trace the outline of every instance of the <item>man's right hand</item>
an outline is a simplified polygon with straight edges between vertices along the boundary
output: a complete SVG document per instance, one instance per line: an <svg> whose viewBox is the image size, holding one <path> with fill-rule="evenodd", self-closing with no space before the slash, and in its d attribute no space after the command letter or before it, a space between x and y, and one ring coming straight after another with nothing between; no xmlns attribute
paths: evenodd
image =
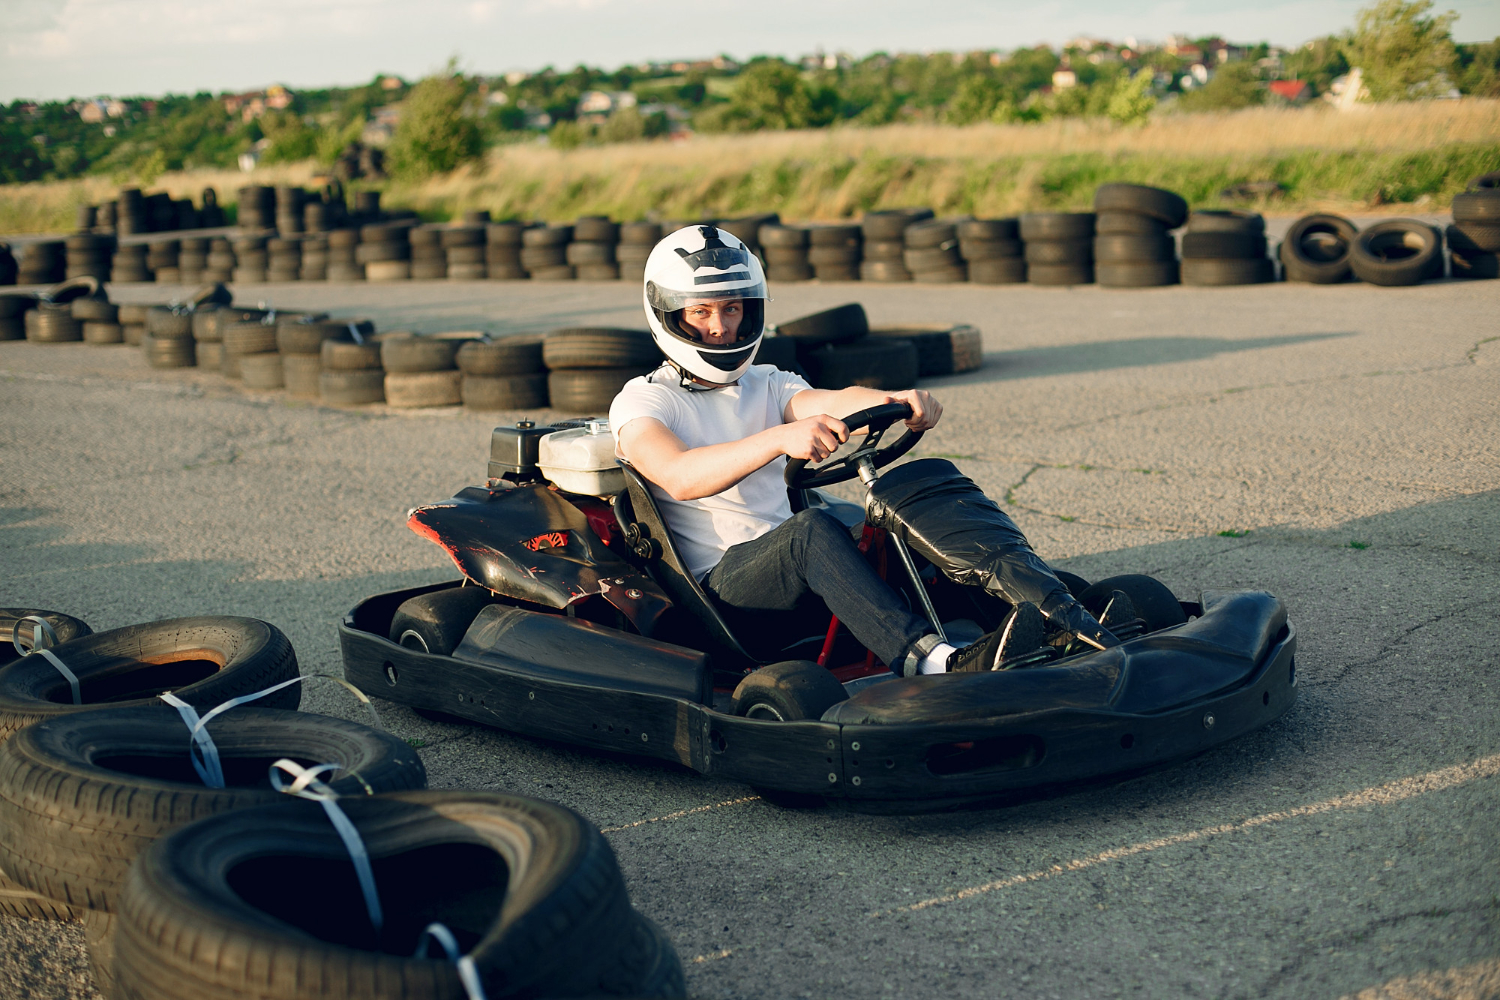
<svg viewBox="0 0 1500 1000"><path fill-rule="evenodd" d="M819 414L779 426L782 433L781 450L789 458L817 462L824 460L849 438L847 427L841 419L825 414Z"/></svg>

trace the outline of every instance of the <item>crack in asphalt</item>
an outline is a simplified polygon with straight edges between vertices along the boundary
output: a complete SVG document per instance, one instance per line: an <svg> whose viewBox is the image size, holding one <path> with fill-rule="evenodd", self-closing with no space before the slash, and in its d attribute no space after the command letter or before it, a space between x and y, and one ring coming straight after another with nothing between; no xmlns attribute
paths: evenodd
<svg viewBox="0 0 1500 1000"><path fill-rule="evenodd" d="M1408 627L1402 627L1400 636L1376 655L1347 663L1329 670L1321 670L1316 678L1304 678L1302 682L1306 688L1311 689L1339 684L1351 671L1376 665L1395 656L1402 651L1406 639L1420 630L1443 622L1482 605L1492 603L1487 599L1480 599L1448 609Z"/></svg>

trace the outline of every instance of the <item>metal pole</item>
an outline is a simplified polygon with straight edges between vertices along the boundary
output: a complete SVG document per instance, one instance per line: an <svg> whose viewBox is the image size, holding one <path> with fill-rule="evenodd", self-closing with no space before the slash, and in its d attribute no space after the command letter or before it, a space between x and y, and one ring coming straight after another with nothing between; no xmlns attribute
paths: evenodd
<svg viewBox="0 0 1500 1000"><path fill-rule="evenodd" d="M947 643L948 639L923 582L920 577L908 548L895 532L888 532L888 536L893 543L912 581L926 617L940 641ZM857 464L859 477L869 489L879 477L870 457L861 457Z"/></svg>

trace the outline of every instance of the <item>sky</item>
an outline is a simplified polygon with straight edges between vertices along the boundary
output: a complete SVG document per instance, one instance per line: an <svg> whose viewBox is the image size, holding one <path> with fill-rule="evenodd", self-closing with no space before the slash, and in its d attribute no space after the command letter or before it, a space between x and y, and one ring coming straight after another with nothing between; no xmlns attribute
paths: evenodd
<svg viewBox="0 0 1500 1000"><path fill-rule="evenodd" d="M1168 0L1136 4L1105 0L720 0L705 4L659 0L0 0L0 101L258 89L275 82L301 88L360 84L385 71L415 80L456 57L464 70L489 74L582 64L612 68L637 62L705 58L724 53L741 60L756 55L796 56L820 49L862 56L877 51L964 51L1062 43L1076 36L1159 39L1169 34L1220 35L1231 41L1293 45L1351 27L1362 0L1219 0L1215 3ZM1437 7L1460 13L1453 35L1460 42L1500 37L1500 1L1456 0Z"/></svg>

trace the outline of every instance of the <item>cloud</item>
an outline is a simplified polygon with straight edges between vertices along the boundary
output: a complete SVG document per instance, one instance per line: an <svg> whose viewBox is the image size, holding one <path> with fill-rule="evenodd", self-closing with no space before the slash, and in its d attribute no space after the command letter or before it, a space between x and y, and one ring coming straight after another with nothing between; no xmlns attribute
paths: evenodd
<svg viewBox="0 0 1500 1000"><path fill-rule="evenodd" d="M9 0L4 18L7 31L19 34L29 34L46 30L57 24L64 9L66 0Z"/></svg>

